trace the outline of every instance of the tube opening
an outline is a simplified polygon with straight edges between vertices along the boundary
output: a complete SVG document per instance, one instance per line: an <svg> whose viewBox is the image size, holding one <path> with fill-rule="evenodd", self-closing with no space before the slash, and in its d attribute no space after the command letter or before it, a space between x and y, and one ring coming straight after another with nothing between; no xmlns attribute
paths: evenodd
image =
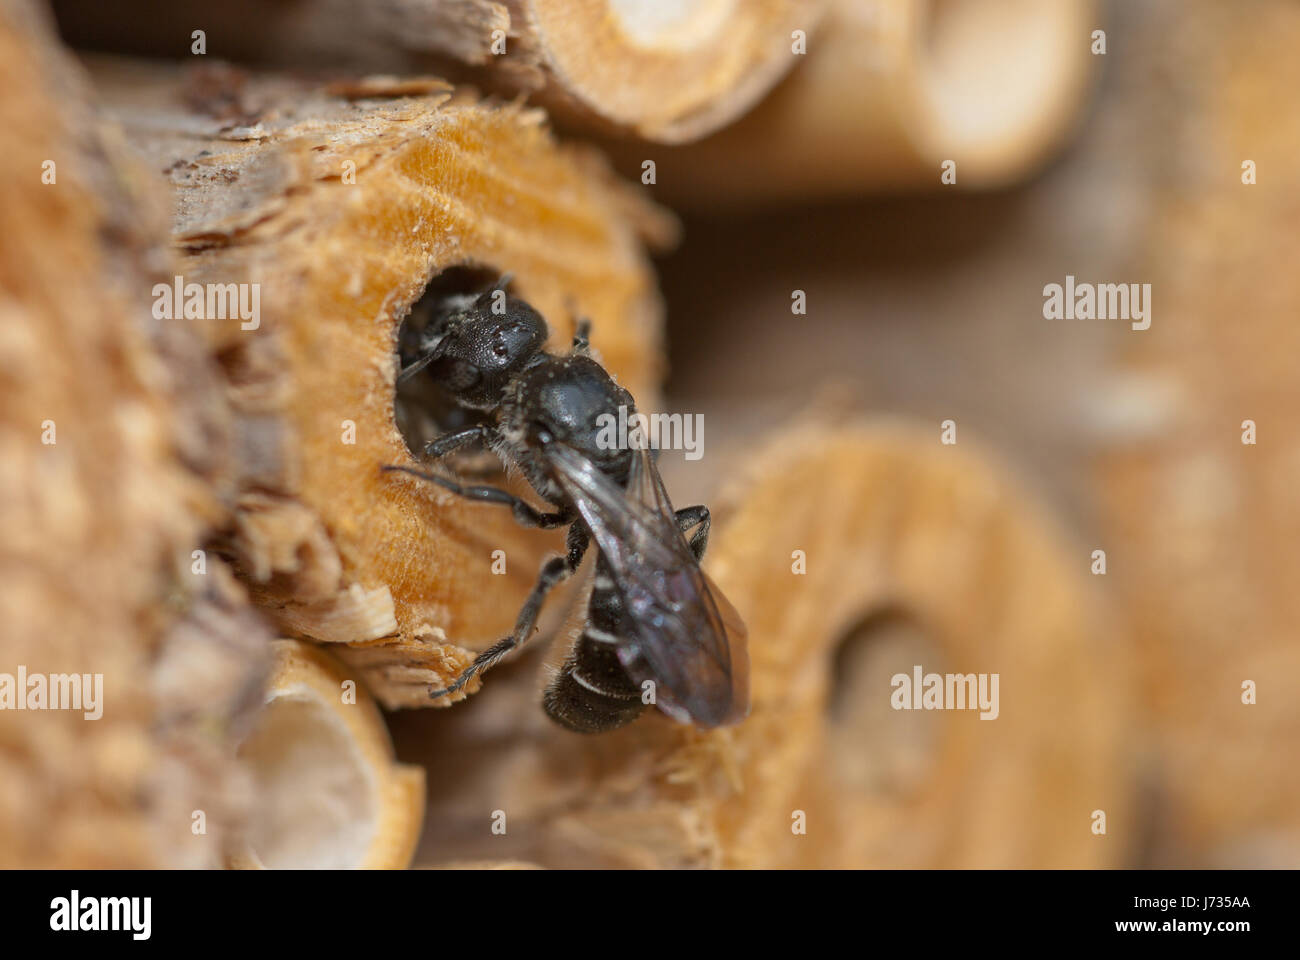
<svg viewBox="0 0 1300 960"><path fill-rule="evenodd" d="M426 352L424 345L444 318L468 305L471 300L500 279L502 272L491 267L457 266L444 270L432 278L399 326L396 346L398 371L417 360ZM408 380L397 384L394 402L395 422L409 453L417 460L422 460L427 443L444 433L470 426L482 419L483 414L458 408L428 376L417 374Z"/></svg>
<svg viewBox="0 0 1300 960"><path fill-rule="evenodd" d="M352 869L364 863L376 829L379 803L373 779L359 750L336 714L319 700L306 696L282 696L272 699L263 710L253 731L240 747L239 755L249 769L255 785L255 805L248 820L245 841L261 866L272 869Z"/></svg>
<svg viewBox="0 0 1300 960"><path fill-rule="evenodd" d="M921 665L926 672L942 669L940 649L925 626L909 610L890 608L868 614L843 634L832 659L831 687L827 703L829 748L835 777L853 791L881 795L901 795L913 792L929 775L935 763L941 720L935 712L894 709L892 678L901 673L911 678L915 665Z"/></svg>

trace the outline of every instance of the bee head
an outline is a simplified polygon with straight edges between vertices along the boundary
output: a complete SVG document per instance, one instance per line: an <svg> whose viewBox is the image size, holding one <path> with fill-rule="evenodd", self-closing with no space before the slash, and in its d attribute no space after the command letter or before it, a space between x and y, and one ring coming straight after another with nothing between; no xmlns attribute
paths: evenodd
<svg viewBox="0 0 1300 960"><path fill-rule="evenodd" d="M429 376L462 404L477 409L490 409L498 405L509 382L538 357L548 336L548 328L542 316L526 302L504 293L505 280L478 296L466 310L449 318L428 365Z"/></svg>

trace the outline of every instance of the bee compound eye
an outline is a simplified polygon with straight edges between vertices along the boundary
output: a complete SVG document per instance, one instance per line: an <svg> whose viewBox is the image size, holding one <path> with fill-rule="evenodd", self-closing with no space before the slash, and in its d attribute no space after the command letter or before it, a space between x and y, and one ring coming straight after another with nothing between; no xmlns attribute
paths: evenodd
<svg viewBox="0 0 1300 960"><path fill-rule="evenodd" d="M479 368L475 365L462 360L451 360L436 371L438 377L447 389L453 392L462 392L473 387L479 382L481 374Z"/></svg>

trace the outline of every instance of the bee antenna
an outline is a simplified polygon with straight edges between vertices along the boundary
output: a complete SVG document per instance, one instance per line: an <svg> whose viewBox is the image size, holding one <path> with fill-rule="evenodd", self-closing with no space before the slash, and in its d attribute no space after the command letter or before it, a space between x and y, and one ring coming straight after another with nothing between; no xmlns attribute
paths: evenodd
<svg viewBox="0 0 1300 960"><path fill-rule="evenodd" d="M399 372L396 381L399 385L408 381L430 364L434 360L440 357L443 351L443 339L438 344L418 359L410 363Z"/></svg>

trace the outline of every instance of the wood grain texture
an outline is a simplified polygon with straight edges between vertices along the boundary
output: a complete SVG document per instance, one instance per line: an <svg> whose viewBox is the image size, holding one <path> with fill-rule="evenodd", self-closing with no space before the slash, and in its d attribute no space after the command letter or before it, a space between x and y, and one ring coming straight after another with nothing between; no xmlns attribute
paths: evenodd
<svg viewBox="0 0 1300 960"><path fill-rule="evenodd" d="M346 645L339 655L357 667L385 706L427 706L429 685L445 686L478 651L508 633L543 553L560 545L557 535L521 530L506 510L467 503L414 478L380 473L382 464L415 464L393 420L398 323L432 277L453 266L469 265L515 274L514 289L548 317L555 349L567 349L576 312L593 320L593 348L646 409L654 409L659 374L660 306L642 238L670 239L674 222L608 175L596 155L555 144L537 111L482 102L470 94L453 95L441 81L347 81L323 89L281 79L148 68L111 61L97 63L94 74L110 110L171 185L175 198L175 238L186 282L258 284L262 309L258 330L243 330L238 320L203 320L210 349L225 371L241 444L232 549L261 602L289 634ZM495 549L507 556L507 576L490 571Z"/></svg>
<svg viewBox="0 0 1300 960"><path fill-rule="evenodd" d="M7 675L98 675L102 684L93 720L84 709L4 710L0 715L0 865L12 868L194 867L219 863L228 828L241 814L239 779L230 755L260 677L265 630L249 610L247 595L214 554L198 570L193 552L224 516L222 459L230 443L231 418L196 333L151 319L149 290L170 268L163 193L130 154L118 130L98 123L83 76L59 48L41 7L18 0L0 3L0 120L7 137L0 159L0 528L0 671ZM203 811L205 830L192 833L196 811Z"/></svg>

